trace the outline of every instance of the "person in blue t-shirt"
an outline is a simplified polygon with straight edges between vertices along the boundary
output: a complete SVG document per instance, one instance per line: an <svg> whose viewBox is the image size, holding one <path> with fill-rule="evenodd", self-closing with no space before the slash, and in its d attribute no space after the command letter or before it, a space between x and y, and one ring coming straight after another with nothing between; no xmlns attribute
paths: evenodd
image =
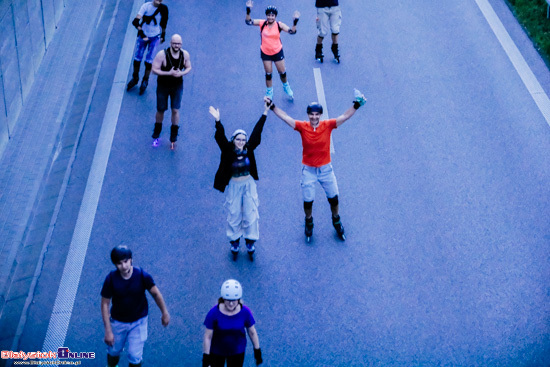
<svg viewBox="0 0 550 367"><path fill-rule="evenodd" d="M244 359L247 340L245 330L249 336L254 348L254 357L257 365L263 363L259 340L255 326L255 321L249 308L243 305L241 301L242 295L242 288L239 282L233 279L229 279L222 284L221 291L221 296L218 301L218 304L209 311L204 322L206 328L203 341L203 356L202 367L223 367L227 360L227 367L242 367L244 363Z"/></svg>
<svg viewBox="0 0 550 367"><path fill-rule="evenodd" d="M108 367L114 367L118 364L122 350L127 343L128 358L130 367L141 366L144 344L147 338L148 306L145 290L148 290L153 297L162 314L161 321L163 326L167 326L171 320L162 295L151 276L139 267L134 267L132 263L132 252L126 245L120 245L111 250L111 260L117 269L109 273L104 282L101 292L101 309L105 330L104 340L108 347L107 362ZM110 312L108 311L112 301L112 306Z"/></svg>

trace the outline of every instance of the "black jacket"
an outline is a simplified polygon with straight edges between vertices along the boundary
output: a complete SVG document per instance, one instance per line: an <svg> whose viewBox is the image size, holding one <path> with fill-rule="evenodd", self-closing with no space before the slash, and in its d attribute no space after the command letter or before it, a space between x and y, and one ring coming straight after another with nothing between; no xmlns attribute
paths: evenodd
<svg viewBox="0 0 550 367"><path fill-rule="evenodd" d="M237 155L235 149L234 143L227 140L224 128L220 121L216 121L216 126L215 139L221 150L221 160L215 176L214 184L214 188L222 192L224 192L232 176L231 167ZM250 174L255 180L259 180L258 176L254 151L261 141L261 135L267 116L262 114L255 126L245 145L250 163Z"/></svg>

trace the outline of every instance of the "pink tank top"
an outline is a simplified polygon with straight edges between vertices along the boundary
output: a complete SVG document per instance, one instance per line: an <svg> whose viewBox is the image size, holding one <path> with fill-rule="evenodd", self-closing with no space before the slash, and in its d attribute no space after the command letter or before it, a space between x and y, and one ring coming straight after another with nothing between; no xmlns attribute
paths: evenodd
<svg viewBox="0 0 550 367"><path fill-rule="evenodd" d="M266 25L262 28L262 27L267 20L263 20L260 22L261 38L261 49L264 54L269 55L274 55L278 53L282 48L282 44L280 40L280 34L278 22L274 22L272 26Z"/></svg>

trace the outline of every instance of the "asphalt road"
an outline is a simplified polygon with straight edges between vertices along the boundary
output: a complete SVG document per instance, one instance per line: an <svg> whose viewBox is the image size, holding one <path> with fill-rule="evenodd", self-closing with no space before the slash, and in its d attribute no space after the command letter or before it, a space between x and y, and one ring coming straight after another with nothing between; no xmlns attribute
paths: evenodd
<svg viewBox="0 0 550 367"><path fill-rule="evenodd" d="M306 119L305 106L317 98L313 69L320 68L330 117L335 117L349 107L356 87L369 99L356 115L333 133L333 163L340 190L341 214L348 240L339 242L331 225L329 206L319 186L314 207L315 229L313 243L305 244L300 186L301 148L299 135L270 113L256 156L259 170L260 232L255 262L250 262L244 253L233 263L225 235L224 196L212 188L219 157L209 105L219 106L227 132L240 127L250 131L263 110L264 74L259 55L259 29L244 25L244 4L225 1L184 3L165 0L171 12L167 34L180 33L194 68L185 78L180 134L176 151L168 149L169 112L166 117L161 147L150 146L155 110L155 79L143 97L134 92L125 93L65 345L74 351L96 352L98 358L82 365L103 366L105 356L99 294L104 277L113 267L109 259L109 249L124 242L134 250L134 262L152 274L173 316L168 328L161 327L159 310L150 298L149 338L145 348L144 366L197 366L202 356L203 318L216 301L222 280L234 277L243 283L245 303L253 310L266 366L463 365L550 365L549 311L550 227L548 223L550 129L474 1L454 2L342 2L341 64L334 63L325 40L325 64L316 63L313 56L316 33L314 4L299 4L302 15L296 35L282 34L288 77L295 94L294 102L286 101L278 77L274 75L275 103L296 119ZM42 347L99 133L98 124L84 132L67 193L19 349L36 351ZM92 112L101 121L133 4L121 4L100 79L105 86L95 97ZM290 25L296 2L276 0L280 20ZM266 2L256 1L252 18L261 18ZM254 365L249 341L245 365Z"/></svg>

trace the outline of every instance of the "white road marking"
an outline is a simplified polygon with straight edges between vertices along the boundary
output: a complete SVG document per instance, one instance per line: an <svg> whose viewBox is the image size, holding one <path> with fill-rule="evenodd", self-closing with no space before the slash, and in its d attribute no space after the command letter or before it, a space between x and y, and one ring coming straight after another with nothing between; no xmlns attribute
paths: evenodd
<svg viewBox="0 0 550 367"><path fill-rule="evenodd" d="M548 97L530 68L493 9L487 0L475 0L477 4L490 26L523 82L545 119L550 127L550 101Z"/></svg>
<svg viewBox="0 0 550 367"><path fill-rule="evenodd" d="M323 84L321 74L320 68L315 68L313 69L317 95L317 100L323 107L323 113L320 119L329 119L328 107L326 102ZM331 136L330 145L330 150L331 154L335 153L334 147L332 139L332 134Z"/></svg>
<svg viewBox="0 0 550 367"><path fill-rule="evenodd" d="M66 336L78 288L95 216L114 136L124 94L127 76L132 60L135 36L135 29L129 22L126 33L109 99L94 156L86 187L63 272L42 350L46 352L51 351L57 352L58 348L64 346ZM132 16L137 13L143 1L139 0L134 0Z"/></svg>

